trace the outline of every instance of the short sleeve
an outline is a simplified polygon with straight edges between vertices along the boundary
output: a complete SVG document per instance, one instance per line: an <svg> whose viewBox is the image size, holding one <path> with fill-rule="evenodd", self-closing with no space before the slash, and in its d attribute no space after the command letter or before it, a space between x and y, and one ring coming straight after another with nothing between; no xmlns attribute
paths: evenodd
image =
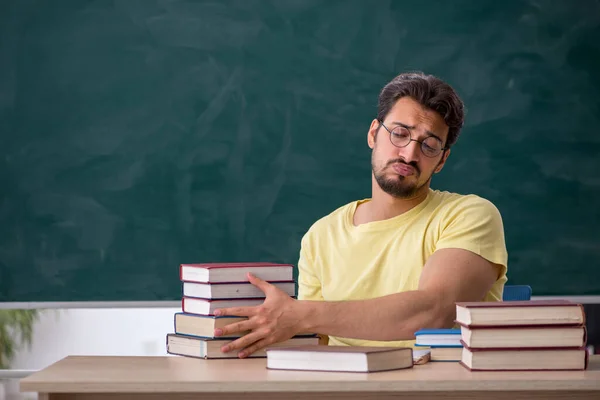
<svg viewBox="0 0 600 400"><path fill-rule="evenodd" d="M491 262L503 266L505 274L508 258L505 241L504 229L500 211L489 201L477 196L468 196L457 204L451 207L444 218L441 233L436 245L436 249L449 248L459 248L468 250L481 256Z"/></svg>
<svg viewBox="0 0 600 400"><path fill-rule="evenodd" d="M313 256L314 246L310 238L311 232L309 231L304 236L301 241L300 254L298 264L298 300L309 300L318 301L323 300L321 286L321 282L318 276L317 266L315 265Z"/></svg>

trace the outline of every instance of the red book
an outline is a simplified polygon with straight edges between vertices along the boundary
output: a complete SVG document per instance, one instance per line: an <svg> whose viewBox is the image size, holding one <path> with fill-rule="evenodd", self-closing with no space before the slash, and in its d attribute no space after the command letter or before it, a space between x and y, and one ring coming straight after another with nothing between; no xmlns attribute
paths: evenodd
<svg viewBox="0 0 600 400"><path fill-rule="evenodd" d="M204 283L223 283L244 282L248 281L247 274L251 273L261 279L269 282L278 281L293 281L293 265L265 262L239 262L235 263L207 263L185 264L180 265L180 281Z"/></svg>
<svg viewBox="0 0 600 400"><path fill-rule="evenodd" d="M521 347L519 348L552 347L560 348L564 347L579 348L586 346L587 341L587 329L585 325L541 325L539 326L473 326L471 327L461 326L461 342L465 343L470 349L485 348L510 348Z"/></svg>
<svg viewBox="0 0 600 400"><path fill-rule="evenodd" d="M582 304L564 300L531 300L527 301L472 302L456 302L456 322L466 327L487 326L529 326L552 325L583 325L585 321L585 312Z"/></svg>
<svg viewBox="0 0 600 400"><path fill-rule="evenodd" d="M216 300L196 298L192 298L182 297L182 311L185 313L209 316L213 316L216 309L236 307L249 307L261 305L265 298L239 299L216 299Z"/></svg>
<svg viewBox="0 0 600 400"><path fill-rule="evenodd" d="M519 371L584 370L588 368L589 356L586 347L576 348L496 348L478 349L470 348L463 343L463 350L460 364L469 370L474 371Z"/></svg>
<svg viewBox="0 0 600 400"><path fill-rule="evenodd" d="M233 299L240 298L244 299L251 298L264 298L265 294L256 286L248 282L226 283L209 283L187 282L183 282L183 297L190 297L212 299ZM289 282L270 282L270 284L278 288L291 296L295 296L295 282L291 281Z"/></svg>

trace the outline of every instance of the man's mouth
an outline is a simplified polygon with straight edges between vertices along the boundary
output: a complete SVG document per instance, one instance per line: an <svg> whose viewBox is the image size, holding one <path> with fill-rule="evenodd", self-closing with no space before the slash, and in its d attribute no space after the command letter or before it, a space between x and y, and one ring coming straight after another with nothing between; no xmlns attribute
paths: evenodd
<svg viewBox="0 0 600 400"><path fill-rule="evenodd" d="M413 167L409 165L401 163L395 163L393 164L392 165L392 169L397 173L402 176L405 176L416 175L416 169Z"/></svg>

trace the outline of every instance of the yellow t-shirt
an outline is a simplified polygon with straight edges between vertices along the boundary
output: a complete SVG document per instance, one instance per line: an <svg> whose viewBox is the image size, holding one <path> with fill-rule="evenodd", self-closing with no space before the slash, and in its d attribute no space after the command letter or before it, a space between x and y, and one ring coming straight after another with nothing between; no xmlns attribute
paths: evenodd
<svg viewBox="0 0 600 400"><path fill-rule="evenodd" d="M483 301L500 301L506 280L507 256L502 219L498 209L489 201L475 195L463 195L430 189L426 199L408 212L389 219L354 226L353 218L357 205L370 199L364 199L346 204L314 223L302 239L298 269L298 299L303 300L316 300L335 301L367 299L417 289L421 272L427 260L436 250L444 248L463 248L503 266L498 279ZM372 341L335 337L329 337L329 344L336 345L391 346L411 346L415 341Z"/></svg>

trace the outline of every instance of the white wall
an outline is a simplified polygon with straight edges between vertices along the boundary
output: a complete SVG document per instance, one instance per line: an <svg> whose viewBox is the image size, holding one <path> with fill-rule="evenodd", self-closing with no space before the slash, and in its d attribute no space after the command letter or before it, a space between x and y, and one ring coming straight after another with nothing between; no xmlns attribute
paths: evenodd
<svg viewBox="0 0 600 400"><path fill-rule="evenodd" d="M178 308L151 308L139 309L112 308L108 309L79 309L41 310L41 315L34 327L33 341L30 349L24 348L19 351L11 365L11 369L39 370L69 355L167 355L165 341L166 334L172 332L174 313L182 310ZM18 395L18 380L10 380L6 386L7 399L23 398ZM24 398L36 398L28 393Z"/></svg>

